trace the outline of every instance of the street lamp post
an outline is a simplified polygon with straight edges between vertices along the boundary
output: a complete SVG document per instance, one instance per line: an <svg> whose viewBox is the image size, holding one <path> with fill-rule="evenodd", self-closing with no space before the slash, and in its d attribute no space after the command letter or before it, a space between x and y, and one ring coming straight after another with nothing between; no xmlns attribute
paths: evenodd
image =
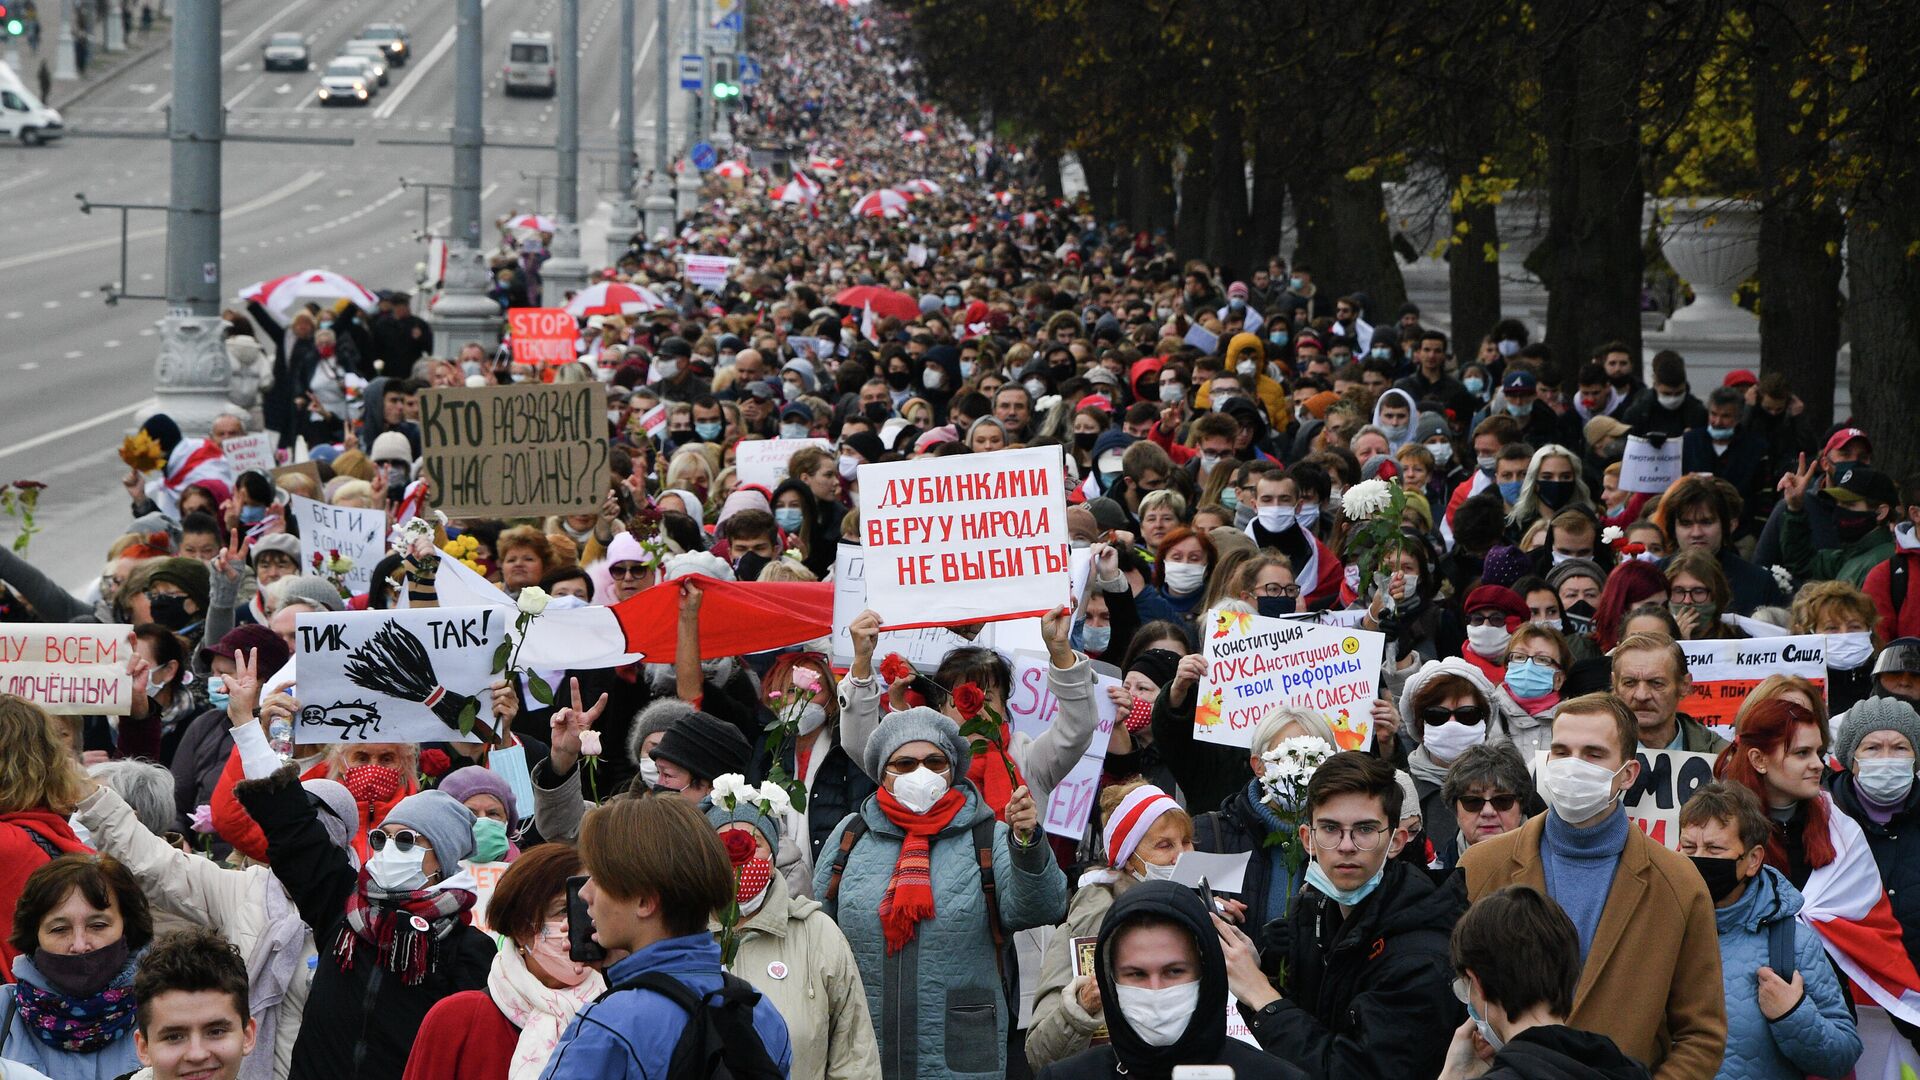
<svg viewBox="0 0 1920 1080"><path fill-rule="evenodd" d="M617 265L626 253L632 236L639 228L640 218L633 200L635 185L635 161L634 72L636 40L635 11L636 0L621 0L619 94L619 120L617 128L617 187L607 238L608 264ZM664 65L667 59L663 56L659 61Z"/></svg>
<svg viewBox="0 0 1920 1080"><path fill-rule="evenodd" d="M484 81L483 0L456 0L456 77L450 234L447 240L447 269L440 296L431 313L439 338L435 346L444 355L455 355L467 342L477 342L490 353L500 340L500 308L487 294L491 276L481 247L481 202L482 146L484 139L482 98Z"/></svg>
<svg viewBox="0 0 1920 1080"><path fill-rule="evenodd" d="M168 208L166 279L167 313L161 325L161 347L155 368L157 409L170 415L186 432L205 432L225 405L230 369L222 332L220 239L222 132L220 49L222 11L215 0L191 0L180 5L172 26L174 99L169 119L171 197Z"/></svg>
<svg viewBox="0 0 1920 1080"><path fill-rule="evenodd" d="M645 233L649 239L672 232L675 210L671 182L671 160L669 122L669 111L672 92L672 75L667 59L669 52L669 0L656 0L657 15L655 45L660 60L655 108L654 156L652 173L645 204Z"/></svg>
<svg viewBox="0 0 1920 1080"><path fill-rule="evenodd" d="M579 38L579 0L560 0L560 32L558 74L559 126L556 141L558 163L556 182L555 228L550 257L542 266L543 303L556 307L568 291L577 291L585 286L587 268L580 251L578 196Z"/></svg>

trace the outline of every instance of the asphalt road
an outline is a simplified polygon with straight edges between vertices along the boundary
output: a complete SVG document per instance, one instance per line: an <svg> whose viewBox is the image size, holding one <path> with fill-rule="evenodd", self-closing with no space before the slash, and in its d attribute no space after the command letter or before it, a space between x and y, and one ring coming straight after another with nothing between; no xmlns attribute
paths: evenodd
<svg viewBox="0 0 1920 1080"><path fill-rule="evenodd" d="M161 302L103 303L103 285L120 278L118 214L78 212L77 191L97 202L165 203L169 178L166 141L80 135L165 131L172 62L165 48L123 67L62 114L77 136L39 149L0 143L0 486L23 478L47 483L28 557L61 584L78 591L97 575L108 545L129 519L115 449L151 404ZM222 286L228 297L255 281L310 267L329 267L374 288L410 286L424 253L422 191L401 189L400 177L443 184L451 178L451 151L432 146L382 145L381 139L445 139L451 127L454 92L452 0L231 0L223 6L223 85L230 134L353 137L354 147L226 142L223 161ZM590 217L611 184L617 85L619 10L614 0L581 0L581 211ZM510 31L557 30L558 0L487 0L484 21L488 75L485 117L489 141L551 144L558 104L552 99L506 96L499 85ZM319 70L364 23L402 21L409 28L414 56L365 109L321 108L314 99ZM552 152L489 148L483 172L483 218L552 207ZM164 216L150 213L132 218L125 287L134 293L164 290ZM638 146L649 157L658 73L651 4L639 11ZM269 33L295 29L309 35L314 71L262 72L259 51ZM425 210L426 227L445 228L445 192L434 191ZM691 5L677 0L670 29L677 54ZM674 91L672 133L679 146L687 95ZM12 540L17 525L0 516L0 543Z"/></svg>

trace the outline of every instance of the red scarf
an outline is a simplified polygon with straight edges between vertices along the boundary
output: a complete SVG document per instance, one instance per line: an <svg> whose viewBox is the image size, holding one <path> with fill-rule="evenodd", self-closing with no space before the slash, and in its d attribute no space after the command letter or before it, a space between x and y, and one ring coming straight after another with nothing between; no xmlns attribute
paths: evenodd
<svg viewBox="0 0 1920 1080"><path fill-rule="evenodd" d="M891 822L906 833L899 854L879 907L888 955L896 953L915 937L917 922L936 914L930 872L930 840L950 824L965 803L965 795L951 788L923 814L914 814L883 787L877 793L877 805Z"/></svg>
<svg viewBox="0 0 1920 1080"><path fill-rule="evenodd" d="M345 914L334 943L334 957L341 971L353 970L356 937L374 948L378 964L400 977L405 985L418 986L429 973L440 970L441 943L462 927L470 925L477 893L460 889L418 890L403 894L383 894L377 903L368 896L370 874L362 865L355 890L348 896Z"/></svg>
<svg viewBox="0 0 1920 1080"><path fill-rule="evenodd" d="M1006 806L1016 788L1025 784L1024 776L1008 754L1003 743L990 742L984 739L976 739L972 741L973 752L968 777L997 818L1004 820Z"/></svg>

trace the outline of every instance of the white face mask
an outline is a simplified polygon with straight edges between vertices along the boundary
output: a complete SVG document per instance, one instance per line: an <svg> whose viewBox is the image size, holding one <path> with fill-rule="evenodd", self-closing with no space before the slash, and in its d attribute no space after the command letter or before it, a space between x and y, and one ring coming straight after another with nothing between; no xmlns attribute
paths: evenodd
<svg viewBox="0 0 1920 1080"><path fill-rule="evenodd" d="M1504 358L1509 358L1515 355L1519 350L1519 345L1517 341L1503 339L1496 344L1497 353Z"/></svg>
<svg viewBox="0 0 1920 1080"><path fill-rule="evenodd" d="M1169 1046L1178 1041L1185 1032L1197 1007L1201 983L1194 981L1156 990L1122 985L1115 988L1119 1007L1128 1024L1147 1045L1157 1047Z"/></svg>
<svg viewBox="0 0 1920 1080"><path fill-rule="evenodd" d="M827 718L824 706L818 703L809 703L802 709L797 722L797 730L800 735L806 735L821 728L825 723Z"/></svg>
<svg viewBox="0 0 1920 1080"><path fill-rule="evenodd" d="M1178 383L1161 383L1159 394L1161 403L1171 404L1183 401L1185 397L1184 389Z"/></svg>
<svg viewBox="0 0 1920 1080"><path fill-rule="evenodd" d="M1261 527L1271 532L1281 532L1293 526L1296 518L1295 508L1280 506L1266 506L1257 508L1256 513Z"/></svg>
<svg viewBox="0 0 1920 1080"><path fill-rule="evenodd" d="M1168 563L1165 568L1165 579L1168 590L1175 595L1183 596L1190 595L1198 591L1204 583L1207 569L1204 564L1192 563Z"/></svg>
<svg viewBox="0 0 1920 1080"><path fill-rule="evenodd" d="M923 370L922 381L925 388L930 389L939 389L943 385L944 373L942 369L936 366L929 366Z"/></svg>
<svg viewBox="0 0 1920 1080"><path fill-rule="evenodd" d="M1544 800L1563 821L1573 825L1579 825L1596 818L1610 809L1617 795L1613 787L1613 780L1621 770L1609 771L1600 766L1573 757L1551 758L1545 766L1540 792Z"/></svg>
<svg viewBox="0 0 1920 1080"><path fill-rule="evenodd" d="M1671 395L1658 392L1657 399L1662 408L1669 410L1676 410L1682 407L1689 396L1685 393Z"/></svg>
<svg viewBox="0 0 1920 1080"><path fill-rule="evenodd" d="M1423 743L1430 756L1440 762L1453 762L1467 750L1485 742L1487 722L1483 720L1477 724L1468 725L1452 722L1424 728Z"/></svg>
<svg viewBox="0 0 1920 1080"><path fill-rule="evenodd" d="M837 471L841 479L850 482L856 478L858 466L861 460L857 457L848 455L841 455L838 460Z"/></svg>
<svg viewBox="0 0 1920 1080"><path fill-rule="evenodd" d="M1236 373L1243 377L1252 377L1256 374L1257 366L1254 361L1248 360L1242 360L1236 364Z"/></svg>
<svg viewBox="0 0 1920 1080"><path fill-rule="evenodd" d="M1045 395L1046 391L1046 384L1038 379L1026 381L1022 384L1032 398L1037 399Z"/></svg>
<svg viewBox="0 0 1920 1080"><path fill-rule="evenodd" d="M644 784L650 789L659 783L659 769L657 763L649 756L643 756L638 767L639 774Z"/></svg>
<svg viewBox="0 0 1920 1080"><path fill-rule="evenodd" d="M1141 880L1172 880L1175 872L1175 864L1158 864L1136 857L1141 864L1142 872L1134 875Z"/></svg>
<svg viewBox="0 0 1920 1080"><path fill-rule="evenodd" d="M1869 632L1826 635L1826 663L1829 668L1849 671L1857 669L1866 663L1872 652L1872 642L1870 633Z"/></svg>
<svg viewBox="0 0 1920 1080"><path fill-rule="evenodd" d="M764 887L760 892L748 900L739 902L739 906L742 917L747 917L756 913L764 905L771 887Z"/></svg>
<svg viewBox="0 0 1920 1080"><path fill-rule="evenodd" d="M407 852L401 852L397 843L389 840L381 849L373 854L367 865L371 885L377 890L390 893L406 892L419 890L427 884L427 876L423 867L425 849L416 843Z"/></svg>
<svg viewBox="0 0 1920 1080"><path fill-rule="evenodd" d="M1904 757L1891 757L1856 759L1853 771L1856 785L1865 796L1883 805L1903 802L1912 788L1915 780L1915 758Z"/></svg>
<svg viewBox="0 0 1920 1080"><path fill-rule="evenodd" d="M654 381L664 381L672 379L679 371L679 363L677 359L666 359L656 358L653 365Z"/></svg>
<svg viewBox="0 0 1920 1080"><path fill-rule="evenodd" d="M1319 519L1321 511L1321 505L1317 503L1299 505L1296 511L1296 521L1301 528L1310 529L1316 525Z"/></svg>
<svg viewBox="0 0 1920 1080"><path fill-rule="evenodd" d="M808 435L810 428L804 424L782 424L780 430L782 439L805 439Z"/></svg>
<svg viewBox="0 0 1920 1080"><path fill-rule="evenodd" d="M1533 625L1545 628L1549 628L1559 632L1564 632L1564 624L1561 618L1556 617L1552 619L1537 619L1533 621Z"/></svg>
<svg viewBox="0 0 1920 1080"><path fill-rule="evenodd" d="M922 766L911 773L895 778L892 793L895 799L916 815L924 814L951 788L947 777Z"/></svg>
<svg viewBox="0 0 1920 1080"><path fill-rule="evenodd" d="M1452 460L1453 448L1451 444L1446 442L1424 444L1435 459L1436 466L1443 470L1449 466Z"/></svg>
<svg viewBox="0 0 1920 1080"><path fill-rule="evenodd" d="M1502 657L1513 635L1503 626L1469 626L1466 632L1468 641L1474 652L1483 658L1490 659Z"/></svg>

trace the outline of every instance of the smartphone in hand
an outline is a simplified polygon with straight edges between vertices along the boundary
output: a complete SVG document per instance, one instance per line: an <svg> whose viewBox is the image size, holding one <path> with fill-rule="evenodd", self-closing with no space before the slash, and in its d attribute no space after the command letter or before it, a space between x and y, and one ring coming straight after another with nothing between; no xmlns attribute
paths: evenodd
<svg viewBox="0 0 1920 1080"><path fill-rule="evenodd" d="M579 893L589 878L585 875L578 875L567 879L567 915L570 958L578 963L597 964L607 958L607 950L593 939L594 928L587 905Z"/></svg>

